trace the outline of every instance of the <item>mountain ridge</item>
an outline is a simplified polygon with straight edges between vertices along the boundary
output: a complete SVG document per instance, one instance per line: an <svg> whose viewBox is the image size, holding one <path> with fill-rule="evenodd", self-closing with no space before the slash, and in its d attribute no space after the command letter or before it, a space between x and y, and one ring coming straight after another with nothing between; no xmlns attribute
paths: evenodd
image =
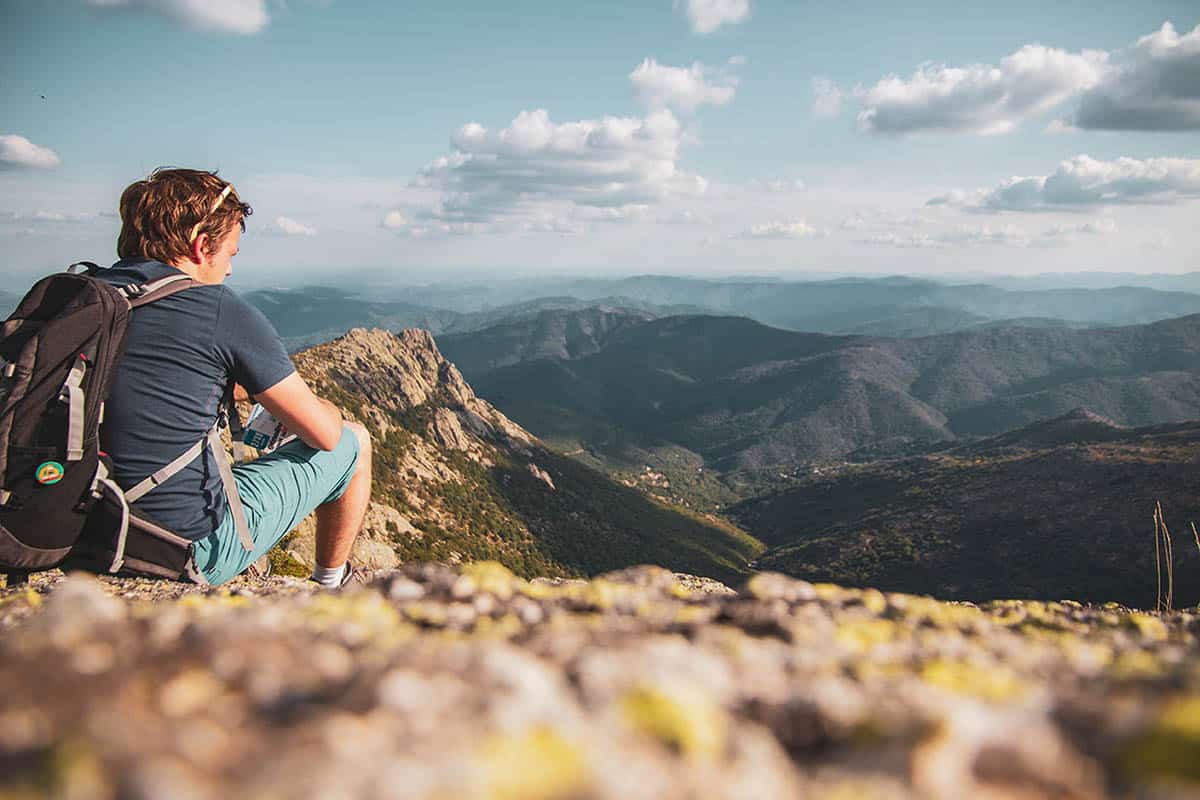
<svg viewBox="0 0 1200 800"><path fill-rule="evenodd" d="M595 437L612 428L629 431L651 446L657 441L683 447L722 471L794 466L816 460L886 454L999 433L1066 413L1082 404L1125 426L1191 419L1200 405L1200 318L1199 314L1149 324L1088 330L999 328L906 339L800 333L776 329L739 317L667 317L620 329L599 351L570 361L521 363L470 375L479 392L544 438L588 448L604 446Z"/></svg>
<svg viewBox="0 0 1200 800"><path fill-rule="evenodd" d="M977 601L1003 595L1145 605L1154 603L1155 551L1151 518L1159 502L1171 526L1190 539L1189 523L1200 519L1200 490L1193 479L1200 467L1200 421L1124 429L1083 408L1066 415L976 442L920 456L827 468L798 478L791 485L731 507L730 516L769 546L753 565L803 578L929 594L945 599ZM1176 602L1184 607L1200 602L1200 551L1183 545L1174 555Z"/></svg>

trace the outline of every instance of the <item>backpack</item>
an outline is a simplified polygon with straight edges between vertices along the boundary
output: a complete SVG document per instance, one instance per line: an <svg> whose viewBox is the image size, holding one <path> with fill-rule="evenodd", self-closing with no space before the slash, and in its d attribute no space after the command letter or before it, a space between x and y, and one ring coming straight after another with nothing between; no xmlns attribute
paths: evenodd
<svg viewBox="0 0 1200 800"><path fill-rule="evenodd" d="M126 492L110 478L111 462L99 449L99 431L117 365L124 352L130 315L138 308L197 285L190 277L175 274L152 282L118 287L99 276L104 270L88 261L36 282L0 329L0 572L8 572L10 586L32 572L62 566L102 572L204 580L192 563L192 541L169 531L129 506L188 465L206 449L211 447L243 547L253 548L220 431L230 425L239 458L240 419L229 392L211 428L199 442Z"/></svg>

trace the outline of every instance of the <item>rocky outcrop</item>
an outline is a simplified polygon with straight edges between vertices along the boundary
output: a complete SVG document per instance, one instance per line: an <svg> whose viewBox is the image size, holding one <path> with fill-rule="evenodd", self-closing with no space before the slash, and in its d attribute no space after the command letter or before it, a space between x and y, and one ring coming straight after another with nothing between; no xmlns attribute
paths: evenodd
<svg viewBox="0 0 1200 800"><path fill-rule="evenodd" d="M337 339L294 355L297 368L317 394L328 399L368 428L373 444L373 504L353 556L355 563L380 568L408 560L465 561L496 559L525 577L549 574L593 574L640 562L659 563L680 571L737 581L762 544L726 523L688 515L619 486L603 474L553 452L473 392L426 331L354 330ZM311 519L286 541L287 559L276 553L276 566L298 574L313 560Z"/></svg>
<svg viewBox="0 0 1200 800"><path fill-rule="evenodd" d="M815 585L766 572L737 590L645 566L590 580L522 580L486 561L457 568L412 563L343 594L315 590L312 583L278 578L215 590L161 582L38 575L28 588L0 590L0 756L7 793L24 797L157 798L281 797L607 799L858 797L879 798L1183 798L1200 790L1200 616L1194 611L1158 615L1066 602L940 603L924 597Z"/></svg>
<svg viewBox="0 0 1200 800"><path fill-rule="evenodd" d="M440 405L460 418L452 423L443 416L437 423L439 432L448 437L455 449L471 449L463 438L468 430L475 436L486 435L507 443L527 445L532 441L531 435L495 409L490 403L477 397L456 367L442 356L428 330L410 329L395 333L379 329L371 330L356 328L330 343L316 346L293 356L299 370L312 382L334 384L356 399L385 412L400 414L425 405Z"/></svg>
<svg viewBox="0 0 1200 800"><path fill-rule="evenodd" d="M391 568L399 562L398 551L402 553L425 535L412 523L416 519L441 528L455 528L459 509L453 508L437 487L445 485L471 485L472 479L453 458L459 455L484 467L492 467L499 455L528 459L535 438L474 393L454 365L442 356L428 331L413 329L396 333L358 328L333 341L293 355L300 373L322 395L338 404L346 415L367 424L375 444L375 495L351 557L355 564L373 569ZM310 516L285 540L284 549L293 563L310 567L314 557L315 520Z"/></svg>

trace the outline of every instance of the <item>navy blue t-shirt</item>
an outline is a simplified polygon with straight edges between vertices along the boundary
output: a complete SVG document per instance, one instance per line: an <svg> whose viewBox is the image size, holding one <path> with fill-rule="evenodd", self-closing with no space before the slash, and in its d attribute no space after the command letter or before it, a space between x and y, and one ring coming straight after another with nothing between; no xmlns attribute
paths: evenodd
<svg viewBox="0 0 1200 800"><path fill-rule="evenodd" d="M113 460L115 481L126 490L167 464L203 438L216 419L224 392L233 381L243 385L252 396L269 388L295 371L279 336L262 313L222 285L198 285L132 311L125 354L119 364L101 428L101 447ZM135 506L139 512L184 537L198 540L213 533L222 521L227 505L224 490L209 448L191 464L140 499ZM121 260L99 276L117 285L152 281L182 271L158 261Z"/></svg>

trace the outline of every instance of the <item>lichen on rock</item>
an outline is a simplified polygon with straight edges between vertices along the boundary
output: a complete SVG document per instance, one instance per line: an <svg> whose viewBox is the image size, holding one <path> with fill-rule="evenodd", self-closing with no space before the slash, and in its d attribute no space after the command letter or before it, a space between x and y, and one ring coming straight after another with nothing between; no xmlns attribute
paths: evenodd
<svg viewBox="0 0 1200 800"><path fill-rule="evenodd" d="M738 590L654 566L631 567L591 579L522 579L495 561L450 565L430 562L377 571L365 586L338 593L289 577L241 578L219 590L158 581L41 573L26 587L0 590L0 758L10 796L124 797L607 798L790 798L795 797L966 798L1169 798L1200 791L1200 649L1197 611L1151 614L1112 606L1006 601L973 606L758 574Z"/></svg>

